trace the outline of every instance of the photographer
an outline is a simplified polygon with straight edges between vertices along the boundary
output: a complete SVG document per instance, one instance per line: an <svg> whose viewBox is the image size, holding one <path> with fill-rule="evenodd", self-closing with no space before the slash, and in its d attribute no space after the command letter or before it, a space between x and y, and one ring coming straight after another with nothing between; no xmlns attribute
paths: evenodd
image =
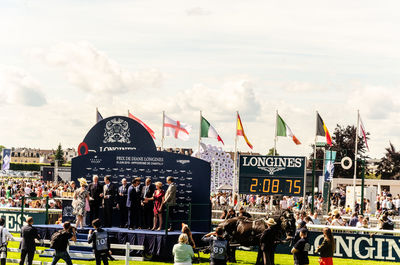
<svg viewBox="0 0 400 265"><path fill-rule="evenodd" d="M96 265L100 265L102 260L104 265L108 265L108 258L109 256L112 261L114 259L111 257L110 244L109 237L107 231L103 230L101 227L101 223L99 219L95 219L94 221L93 219L92 225L95 230L93 233L93 230L89 230L88 241L89 245L91 242L93 246L93 251L95 255Z"/></svg>
<svg viewBox="0 0 400 265"><path fill-rule="evenodd" d="M75 243L76 239L76 230L75 228L71 226L70 222L65 222L63 226L63 230L58 231L52 235L50 247L55 250L55 252L51 265L56 265L59 259L63 259L67 264L68 265L72 265L71 257L67 251L68 244L69 240L73 240Z"/></svg>
<svg viewBox="0 0 400 265"><path fill-rule="evenodd" d="M7 228L5 228L5 220L6 219L2 218L0 220L0 257L1 265L5 265L6 264L7 254L7 241L11 240L15 240L11 234L9 232Z"/></svg>

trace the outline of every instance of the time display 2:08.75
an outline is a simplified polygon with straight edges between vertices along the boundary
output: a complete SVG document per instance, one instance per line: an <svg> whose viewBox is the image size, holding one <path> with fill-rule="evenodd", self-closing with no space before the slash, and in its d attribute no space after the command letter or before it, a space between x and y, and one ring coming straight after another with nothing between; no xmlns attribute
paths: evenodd
<svg viewBox="0 0 400 265"><path fill-rule="evenodd" d="M242 186L243 188L247 187L246 190L240 189L243 192L249 193L264 194L266 195L271 194L295 195L301 195L303 186L303 180L298 178L291 178L261 177L252 177L247 179L243 182L244 179L242 179L241 184L245 184Z"/></svg>

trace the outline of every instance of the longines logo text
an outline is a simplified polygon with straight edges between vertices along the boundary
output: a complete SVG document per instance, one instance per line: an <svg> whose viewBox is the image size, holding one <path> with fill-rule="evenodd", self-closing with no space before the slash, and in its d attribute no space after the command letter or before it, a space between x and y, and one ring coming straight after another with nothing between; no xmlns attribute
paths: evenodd
<svg viewBox="0 0 400 265"><path fill-rule="evenodd" d="M253 156L251 157L243 156L243 162L242 166L247 167L251 166L252 167L259 167L259 168L264 170L265 167L286 168L299 168L301 167L304 160L304 158L286 157L272 157L258 156L260 157Z"/></svg>

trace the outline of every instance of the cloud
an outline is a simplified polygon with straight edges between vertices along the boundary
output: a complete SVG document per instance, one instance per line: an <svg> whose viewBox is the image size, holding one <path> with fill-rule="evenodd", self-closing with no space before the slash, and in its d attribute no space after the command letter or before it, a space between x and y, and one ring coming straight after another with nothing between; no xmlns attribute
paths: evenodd
<svg viewBox="0 0 400 265"><path fill-rule="evenodd" d="M211 14L211 12L210 11L205 9L201 7L193 7L191 8L190 8L186 10L186 14L189 16L206 16Z"/></svg>
<svg viewBox="0 0 400 265"><path fill-rule="evenodd" d="M100 51L88 42L80 42L78 43L60 43L47 50L39 49L34 49L30 52L33 57L38 58L44 63L52 67L57 67L65 71L67 79L70 83L88 92L113 94L118 93L125 93L142 88L157 88L161 87L163 80L163 74L156 69L145 70L136 72L133 72L124 68L119 64L108 57L105 53Z"/></svg>
<svg viewBox="0 0 400 265"><path fill-rule="evenodd" d="M47 102L45 95L42 92L40 83L24 70L14 67L4 66L0 68L0 99L3 103L24 105L29 106L33 106L37 107L45 105Z"/></svg>
<svg viewBox="0 0 400 265"><path fill-rule="evenodd" d="M283 83L283 88L288 92L308 92L321 91L326 90L326 88L320 85L313 83L309 82L291 81L293 82L288 82L284 84Z"/></svg>

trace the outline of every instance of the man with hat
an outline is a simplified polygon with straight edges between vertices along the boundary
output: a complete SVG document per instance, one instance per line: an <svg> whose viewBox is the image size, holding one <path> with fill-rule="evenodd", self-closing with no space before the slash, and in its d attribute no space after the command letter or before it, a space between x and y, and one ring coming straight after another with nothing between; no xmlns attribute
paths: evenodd
<svg viewBox="0 0 400 265"><path fill-rule="evenodd" d="M275 241L275 231L274 227L276 224L275 220L273 218L269 218L266 222L267 227L262 234L260 240L260 245L259 252L258 252L256 264L259 265L274 265L274 255L276 246Z"/></svg>

